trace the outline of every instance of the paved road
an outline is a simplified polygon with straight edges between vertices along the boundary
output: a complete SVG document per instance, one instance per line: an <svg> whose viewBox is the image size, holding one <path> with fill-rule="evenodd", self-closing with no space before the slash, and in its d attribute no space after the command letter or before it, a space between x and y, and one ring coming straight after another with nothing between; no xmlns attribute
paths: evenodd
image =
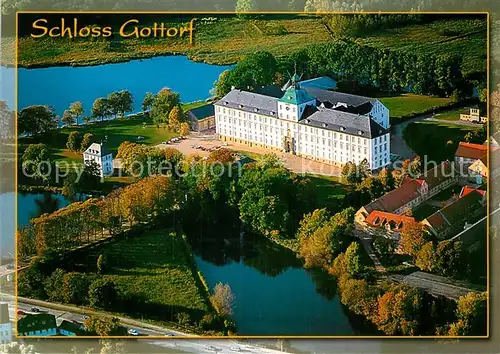
<svg viewBox="0 0 500 354"><path fill-rule="evenodd" d="M174 348L180 352L199 353L218 353L220 354L242 352L251 354L253 353L274 354L283 353L280 351L244 343L231 339L212 339L181 332L131 319L119 317L122 325L128 329L133 328L137 330L143 335L156 337L158 338L146 339L148 337L142 337L144 342L154 345L171 348ZM80 313L81 309L77 308L70 310L68 306L46 303L51 307L42 306L38 304L36 306L28 302L44 303L45 302L29 299L18 301L18 309L30 313L32 308L36 307L43 312L54 314L59 325L63 320L72 321L83 322L83 315ZM14 299L13 295L1 294L4 301L10 299L9 310L9 314L12 320L18 316L15 312ZM191 338L179 338L187 336ZM157 337L164 337L161 340Z"/></svg>

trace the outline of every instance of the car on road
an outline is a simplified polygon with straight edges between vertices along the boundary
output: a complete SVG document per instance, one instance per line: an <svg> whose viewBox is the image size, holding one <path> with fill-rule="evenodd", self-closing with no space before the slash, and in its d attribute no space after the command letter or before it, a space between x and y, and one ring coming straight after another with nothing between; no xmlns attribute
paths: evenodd
<svg viewBox="0 0 500 354"><path fill-rule="evenodd" d="M240 350L242 349L238 346L232 346L231 345L230 350L238 352L242 351Z"/></svg>
<svg viewBox="0 0 500 354"><path fill-rule="evenodd" d="M10 264L5 267L10 270L16 269L15 268L13 264L12 264Z"/></svg>
<svg viewBox="0 0 500 354"><path fill-rule="evenodd" d="M88 317L90 316L85 315L83 315L82 318L84 321L90 318Z"/></svg>
<svg viewBox="0 0 500 354"><path fill-rule="evenodd" d="M40 309L36 307L32 307L31 310L31 312L38 313L40 312Z"/></svg>
<svg viewBox="0 0 500 354"><path fill-rule="evenodd" d="M216 352L221 351L221 349L211 345L210 345L205 348L206 350Z"/></svg>
<svg viewBox="0 0 500 354"><path fill-rule="evenodd" d="M166 336L176 336L172 333L168 333L166 334L164 335Z"/></svg>
<svg viewBox="0 0 500 354"><path fill-rule="evenodd" d="M26 313L24 311L20 310L18 310L17 313L19 315L23 315Z"/></svg>
<svg viewBox="0 0 500 354"><path fill-rule="evenodd" d="M131 328L127 330L127 332L129 335L136 336L137 336L141 333L138 330Z"/></svg>

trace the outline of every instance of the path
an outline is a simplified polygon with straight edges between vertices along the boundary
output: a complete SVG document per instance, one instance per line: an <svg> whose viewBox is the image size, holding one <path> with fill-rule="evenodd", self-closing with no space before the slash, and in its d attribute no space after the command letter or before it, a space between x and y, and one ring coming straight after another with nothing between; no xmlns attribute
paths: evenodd
<svg viewBox="0 0 500 354"><path fill-rule="evenodd" d="M371 235L365 231L357 227L356 228L354 232L355 236L359 238L361 243L365 249L366 252L374 264L375 268L378 272L382 273L386 272L386 268L382 265L371 245L372 239Z"/></svg>
<svg viewBox="0 0 500 354"><path fill-rule="evenodd" d="M228 149L233 150L258 154L265 154L274 153L282 159L285 167L294 172L299 174L308 173L313 174L339 177L341 174L341 168L337 166L333 166L287 153L273 151L265 148L257 147L251 147L244 144L240 144L232 142L224 146L222 142L216 139L214 135L205 135L197 133L192 133L188 138L172 144L158 144L156 147L161 149L174 148L185 155L197 154L201 156L208 156L209 152L192 147L198 145L207 148L218 146L222 146Z"/></svg>

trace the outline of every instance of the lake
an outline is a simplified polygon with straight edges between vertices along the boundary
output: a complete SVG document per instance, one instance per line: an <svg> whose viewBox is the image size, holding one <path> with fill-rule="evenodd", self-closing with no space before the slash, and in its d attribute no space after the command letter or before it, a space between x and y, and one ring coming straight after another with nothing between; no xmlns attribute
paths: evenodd
<svg viewBox="0 0 500 354"><path fill-rule="evenodd" d="M111 92L126 89L130 91L134 98L134 112L141 111L142 102L146 92L156 93L164 87L169 87L174 91L180 93L181 101L186 102L205 100L211 96L210 91L221 73L231 67L205 64L191 61L184 56L167 56L148 59L133 60L128 62L82 67L74 67L70 66L28 69L20 68L18 75L18 104L20 109L32 105L50 105L54 107L57 114L62 115L72 102L81 101L88 116L95 98L107 96ZM0 73L9 82L13 81L15 69L2 67ZM9 102L9 107L13 107L13 96L8 92L0 93L0 98Z"/></svg>
<svg viewBox="0 0 500 354"><path fill-rule="evenodd" d="M307 336L343 336L354 335L357 331L351 322L339 300L334 279L321 271L309 271L304 268L293 252L262 237L256 236L245 236L242 241L236 236L230 237L232 230L226 230L219 224L211 230L206 227L197 232L192 229L186 231L194 252L197 265L212 291L217 283L229 284L235 298L235 305L232 318L235 322L239 335L263 336L284 335ZM232 234L238 235L237 231Z"/></svg>

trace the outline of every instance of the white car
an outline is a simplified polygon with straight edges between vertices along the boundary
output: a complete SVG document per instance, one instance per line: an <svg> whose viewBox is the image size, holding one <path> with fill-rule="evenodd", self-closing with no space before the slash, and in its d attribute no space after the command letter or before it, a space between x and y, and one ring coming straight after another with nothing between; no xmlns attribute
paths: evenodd
<svg viewBox="0 0 500 354"><path fill-rule="evenodd" d="M242 349L238 346L232 346L231 345L230 350L238 352L242 351L240 350Z"/></svg>
<svg viewBox="0 0 500 354"><path fill-rule="evenodd" d="M130 335L134 336L138 336L140 334L139 331L135 330L137 329L129 328L131 329L128 329L127 333Z"/></svg>

